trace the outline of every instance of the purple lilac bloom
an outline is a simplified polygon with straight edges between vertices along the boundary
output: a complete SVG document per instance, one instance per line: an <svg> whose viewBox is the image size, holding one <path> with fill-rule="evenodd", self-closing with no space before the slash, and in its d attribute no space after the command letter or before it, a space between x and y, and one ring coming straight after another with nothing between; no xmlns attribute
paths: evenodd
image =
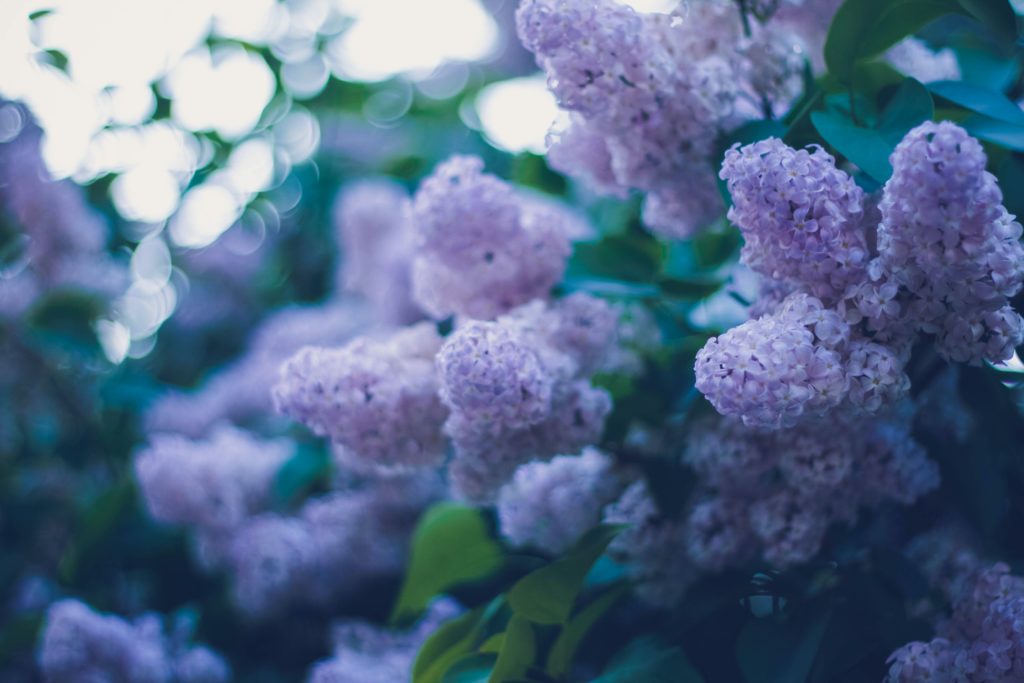
<svg viewBox="0 0 1024 683"><path fill-rule="evenodd" d="M625 482L616 472L614 462L610 457L593 448L586 448L580 456L559 456L549 462L537 462L526 464L518 469L510 482L503 487L498 496L497 508L502 535L514 545L534 547L556 555L565 551L585 532L600 522L602 508L620 496Z"/></svg>
<svg viewBox="0 0 1024 683"><path fill-rule="evenodd" d="M398 575L404 564L412 530L423 509L444 493L435 473L370 480L363 487L338 491L308 501L295 516L268 513L251 518L229 538L208 539L207 556L224 567L231 578L235 603L242 612L257 618L272 616L294 606L326 609L358 594L368 582Z"/></svg>
<svg viewBox="0 0 1024 683"><path fill-rule="evenodd" d="M840 350L850 333L849 328L836 313L824 308L819 300L800 294L789 296L776 313L743 324L709 341L696 357L696 386L722 415L741 417L748 426L774 428L791 426L804 419L821 416L839 405L849 390L850 382Z"/></svg>
<svg viewBox="0 0 1024 683"><path fill-rule="evenodd" d="M997 564L975 574L973 579L965 585L962 593L955 598L952 618L940 624L937 637L928 643L911 643L894 652L889 658L890 670L886 680L890 683L909 683L923 680L960 681L967 683L1008 683L1024 679L1024 578L1011 575L1006 564Z"/></svg>
<svg viewBox="0 0 1024 683"><path fill-rule="evenodd" d="M98 211L89 206L82 189L69 180L54 181L45 167L40 151L41 130L29 123L13 141L0 144L0 215L21 233L21 253L13 264L0 269L0 317L22 315L38 296L55 288L69 287L105 298L112 298L124 291L129 283L128 269L107 253L108 228Z"/></svg>
<svg viewBox="0 0 1024 683"><path fill-rule="evenodd" d="M278 411L302 423L319 435L328 436L340 447L336 452L341 460L365 468L390 469L433 466L440 463L445 451L442 428L447 412L441 401L434 358L441 345L441 339L432 323L423 323L402 330L385 339L362 337L340 348L306 347L283 365L280 380L272 391Z"/></svg>
<svg viewBox="0 0 1024 683"><path fill-rule="evenodd" d="M413 666L418 650L428 636L446 622L458 616L462 610L458 604L448 599L442 599L434 602L420 620L407 631L389 630L362 621L345 621L337 623L333 629L334 653L333 658L317 663L311 670L307 683L404 683L410 680Z"/></svg>
<svg viewBox="0 0 1024 683"><path fill-rule="evenodd" d="M746 428L735 418L708 417L692 426L682 460L696 470L702 491L698 504L687 513L691 559L698 566L714 570L737 564L756 552L776 566L785 567L804 562L816 554L831 523L854 521L859 510L890 501L908 505L938 486L938 469L911 436L911 411L902 409L881 416L855 419L846 418L765 433Z"/></svg>
<svg viewBox="0 0 1024 683"><path fill-rule="evenodd" d="M511 186L494 176L484 173L482 160L474 157L455 156L438 166L430 177L424 180L414 198L412 211L418 245L412 269L413 295L417 303L430 315L439 319L455 314L482 319L490 319L537 298L545 298L561 277L570 254L569 235L576 230L578 219L567 211L555 210L549 204L525 198Z"/></svg>
<svg viewBox="0 0 1024 683"><path fill-rule="evenodd" d="M268 508L271 485L278 470L292 454L293 445L285 439L261 440L239 429L226 425L219 425L206 440L196 441L174 434L156 434L149 445L136 456L134 466L141 493L152 516L162 522L200 527L212 532L229 532L250 516Z"/></svg>
<svg viewBox="0 0 1024 683"><path fill-rule="evenodd" d="M231 676L229 667L219 655L202 646L187 647L164 634L160 619L151 613L131 622L116 616L97 613L78 600L68 599L54 603L49 609L41 636L38 661L43 678L47 683L71 683L113 681L128 683L227 683Z"/></svg>
<svg viewBox="0 0 1024 683"><path fill-rule="evenodd" d="M863 193L847 174L835 168L835 159L818 146L809 150L793 150L775 137L742 147L735 145L726 155L720 176L727 182L734 203L728 217L742 230L745 241L741 257L743 262L762 275L801 288L828 303L836 302L849 286L865 280L865 267L869 256L866 239L860 223L864 202Z"/></svg>
<svg viewBox="0 0 1024 683"><path fill-rule="evenodd" d="M643 600L653 605L665 606L678 604L689 587L699 574L687 551L689 529L683 521L667 518L660 513L645 483L639 480L631 485L618 500L605 508L603 522L629 525L609 546L609 556L625 566L627 574L636 584L636 593Z"/></svg>
<svg viewBox="0 0 1024 683"><path fill-rule="evenodd" d="M549 305L536 301L492 322L471 321L447 338L436 360L441 382L441 397L451 413L444 429L453 441L455 456L449 470L455 490L466 499L481 500L490 499L520 465L534 459L549 459L559 454L573 454L599 439L612 404L606 391L592 387L587 378L617 342L615 335L603 336L615 317L612 310L581 294Z"/></svg>
<svg viewBox="0 0 1024 683"><path fill-rule="evenodd" d="M976 364L984 360L995 362L1006 360L1024 339L1024 319L1008 306L1008 300L1019 292L1024 282L1024 247L1020 242L1022 227L1002 205L1002 195L995 177L985 170L987 158L980 144L956 124L927 122L909 132L892 154L893 176L887 183L881 205L882 221L878 227L878 260L871 265L874 278L899 285L906 308L904 313L922 333L935 334L937 351L949 360Z"/></svg>
<svg viewBox="0 0 1024 683"><path fill-rule="evenodd" d="M336 200L333 215L341 256L337 290L357 293L366 298L382 321L404 324L422 318L422 313L412 300L410 272L415 245L415 232L411 218L410 198L404 188L396 182L384 179L372 179L354 183L344 188Z"/></svg>
<svg viewBox="0 0 1024 683"><path fill-rule="evenodd" d="M961 80L962 74L955 52L949 47L933 51L924 41L912 36L898 43L885 52L884 58L889 64L906 75L924 83L947 80Z"/></svg>
<svg viewBox="0 0 1024 683"><path fill-rule="evenodd" d="M600 193L623 197L633 188L645 193L644 221L651 230L672 239L696 233L723 208L709 165L715 131L725 130L785 108L799 92L805 53L802 39L786 25L755 25L751 36L745 36L739 11L735 3L715 2L688 3L671 14L641 14L613 0L530 0L521 4L517 18L520 37L549 78L549 86L562 108L571 114L569 126L549 136L549 159L554 168L583 179Z"/></svg>
<svg viewBox="0 0 1024 683"><path fill-rule="evenodd" d="M374 323L366 308L353 303L332 301L323 304L285 307L271 314L252 333L246 352L239 358L216 372L195 390L172 390L156 401L145 414L146 429L151 433L172 432L196 438L203 436L218 422L226 421L243 424L272 415L274 411L270 388L278 380L281 364L306 345L326 346L343 344L351 339L357 331L364 331Z"/></svg>

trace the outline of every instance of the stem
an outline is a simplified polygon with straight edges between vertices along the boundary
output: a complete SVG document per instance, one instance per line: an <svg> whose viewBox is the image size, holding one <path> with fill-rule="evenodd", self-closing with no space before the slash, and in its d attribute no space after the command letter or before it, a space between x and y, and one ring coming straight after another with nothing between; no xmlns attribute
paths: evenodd
<svg viewBox="0 0 1024 683"><path fill-rule="evenodd" d="M855 124L860 125L860 122L857 115L855 101L855 96L854 91L852 85L848 89L848 93L851 117Z"/></svg>
<svg viewBox="0 0 1024 683"><path fill-rule="evenodd" d="M817 104L823 95L823 90L816 90L813 96L806 101L793 119L787 124L790 129L794 127L803 120Z"/></svg>
<svg viewBox="0 0 1024 683"><path fill-rule="evenodd" d="M748 6L747 4L748 0L737 0L739 5L744 34L749 39L752 35L752 31L749 18Z"/></svg>

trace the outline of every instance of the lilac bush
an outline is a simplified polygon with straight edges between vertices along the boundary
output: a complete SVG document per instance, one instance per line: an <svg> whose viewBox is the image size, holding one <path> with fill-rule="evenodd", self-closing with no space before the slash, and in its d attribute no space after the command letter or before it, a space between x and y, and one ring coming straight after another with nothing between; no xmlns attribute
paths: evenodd
<svg viewBox="0 0 1024 683"><path fill-rule="evenodd" d="M1023 227L1019 46L1011 4L856 0L687 0L661 12L614 0L467 1L463 18L479 25L450 34L426 25L444 2L391 16L390 41L412 26L446 52L459 32L520 42L513 54L441 62L359 82L357 49L382 11L376 4L277 2L251 27L225 7L192 17L201 36L134 94L152 97L151 113L130 118L117 74L103 82L89 140L74 149L35 90L23 107L0 101L0 577L0 681L411 683L633 681L939 681L981 683L1024 680L1024 547L1017 532L1024 510ZM212 74L238 66L230 52L267 67L272 91L247 132L189 118L177 63ZM14 72L84 87L90 63L61 43L68 7L23 16L32 56ZM529 118L496 95L505 87L558 109L542 154L513 151L492 121ZM165 175L148 154L118 157L158 129L185 143ZM163 218L128 210L173 185ZM79 168L56 162L80 151ZM0 93L18 92L0 72Z"/></svg>

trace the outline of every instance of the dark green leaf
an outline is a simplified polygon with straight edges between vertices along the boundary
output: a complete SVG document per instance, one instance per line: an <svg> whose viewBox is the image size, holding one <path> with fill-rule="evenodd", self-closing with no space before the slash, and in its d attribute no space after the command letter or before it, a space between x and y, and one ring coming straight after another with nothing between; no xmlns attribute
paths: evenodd
<svg viewBox="0 0 1024 683"><path fill-rule="evenodd" d="M554 678L563 678L568 674L579 646L591 629L608 611L612 606L628 592L628 586L618 586L602 595L581 610L569 622L561 631L556 639L548 656L546 670Z"/></svg>
<svg viewBox="0 0 1024 683"><path fill-rule="evenodd" d="M723 282L706 279L674 277L660 277L656 283L665 297L672 299L698 300L706 298L721 289Z"/></svg>
<svg viewBox="0 0 1024 683"><path fill-rule="evenodd" d="M530 621L518 615L514 615L509 621L493 671L489 679L489 683L506 683L525 677L527 671L533 663L536 655L536 644Z"/></svg>
<svg viewBox="0 0 1024 683"><path fill-rule="evenodd" d="M1024 151L1024 126L1012 124L982 116L975 115L965 119L961 124L971 135L991 143L1016 151Z"/></svg>
<svg viewBox="0 0 1024 683"><path fill-rule="evenodd" d="M1017 38L1017 16L1009 0L958 0L959 4L968 15L973 17L989 29L1000 42L1011 45Z"/></svg>
<svg viewBox="0 0 1024 683"><path fill-rule="evenodd" d="M411 557L405 579L392 615L392 621L396 622L419 614L436 595L459 584L484 578L498 569L502 563L501 546L490 537L486 521L478 510L449 503L440 503L429 509L421 520L413 537Z"/></svg>
<svg viewBox="0 0 1024 683"><path fill-rule="evenodd" d="M1004 188L1024 188L1024 159L1015 154L1009 154L1000 165L996 174L1000 184ZM1009 211L1019 217L1024 215L1024 192L1004 192L1004 204Z"/></svg>
<svg viewBox="0 0 1024 683"><path fill-rule="evenodd" d="M851 83L857 64L884 51L905 37L912 34L939 16L958 11L960 7L952 0L847 0L837 12L830 27L824 51L828 71L844 83Z"/></svg>
<svg viewBox="0 0 1024 683"><path fill-rule="evenodd" d="M331 458L329 453L321 448L304 447L300 446L291 458L284 463L277 473L273 485L273 494L276 501L283 506L289 506L307 493L319 482L326 480L331 470Z"/></svg>
<svg viewBox="0 0 1024 683"><path fill-rule="evenodd" d="M814 112L811 116L812 122L819 133L831 146L877 181L884 183L892 174L889 157L894 147L877 131L859 126L843 114L835 111L828 112Z"/></svg>
<svg viewBox="0 0 1024 683"><path fill-rule="evenodd" d="M618 279L639 282L649 282L654 279L660 270L664 259L664 247L647 233L635 232L634 233L609 235L596 242L585 242L576 244L569 268L571 276L583 278L589 276L600 279Z"/></svg>
<svg viewBox="0 0 1024 683"><path fill-rule="evenodd" d="M891 0L881 14L875 17L859 48L859 59L866 59L880 54L906 37L912 35L932 21L944 15L959 11L959 6L951 0Z"/></svg>
<svg viewBox="0 0 1024 683"><path fill-rule="evenodd" d="M961 81L940 81L928 84L927 88L937 95L964 108L995 120L1018 125L1024 125L1024 111L1002 93Z"/></svg>
<svg viewBox="0 0 1024 683"><path fill-rule="evenodd" d="M751 619L740 633L736 648L738 661L747 683L802 683L806 681L814 662L831 615L826 610L781 622L771 618Z"/></svg>
<svg viewBox="0 0 1024 683"><path fill-rule="evenodd" d="M882 136L894 147L898 144L909 131L918 125L926 121L931 120L934 114L934 104L928 90L919 82L911 77L904 80L884 109L877 127Z"/></svg>
<svg viewBox="0 0 1024 683"><path fill-rule="evenodd" d="M677 648L671 648L650 637L642 637L630 643L615 657L600 676L590 683L703 683L704 679ZM776 683L780 683L784 679L779 679Z"/></svg>
<svg viewBox="0 0 1024 683"><path fill-rule="evenodd" d="M442 683L488 683L496 659L493 654L483 654L477 653L466 657L454 665L443 677Z"/></svg>
<svg viewBox="0 0 1024 683"><path fill-rule="evenodd" d="M121 518L123 513L134 498L135 490L133 480L126 478L117 483L97 497L87 509L82 517L73 541L61 559L59 571L62 581L73 583L79 565L83 557L106 537Z"/></svg>
<svg viewBox="0 0 1024 683"><path fill-rule="evenodd" d="M622 529L618 526L602 525L589 531L562 557L547 566L530 573L515 584L508 594L509 604L516 613L539 624L564 624L571 613L576 598L590 569L612 540Z"/></svg>
<svg viewBox="0 0 1024 683"><path fill-rule="evenodd" d="M482 617L485 608L481 607L466 613L440 626L421 646L416 658L412 672L413 683L440 683L445 673L459 659L472 652L481 632L483 624Z"/></svg>

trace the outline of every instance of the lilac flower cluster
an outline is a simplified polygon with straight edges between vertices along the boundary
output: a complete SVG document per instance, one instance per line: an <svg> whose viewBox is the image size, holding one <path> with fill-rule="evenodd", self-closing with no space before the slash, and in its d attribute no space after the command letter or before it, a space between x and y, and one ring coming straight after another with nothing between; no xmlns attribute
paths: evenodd
<svg viewBox="0 0 1024 683"><path fill-rule="evenodd" d="M612 0L531 0L522 3L517 18L520 38L548 75L549 85L561 107L572 114L569 128L551 135L549 160L556 168L589 181L601 192L622 196L633 188L646 194L645 221L651 229L670 237L687 236L701 227L722 207L709 166L715 132L762 115L765 108L779 107L796 95L805 55L800 41L785 25L756 26L753 34L746 37L736 3L691 3L671 14L641 14Z"/></svg>
<svg viewBox="0 0 1024 683"><path fill-rule="evenodd" d="M616 472L614 460L594 448L586 448L580 456L559 456L549 462L535 462L521 466L515 473L511 481L502 488L498 496L497 507L502 535L513 545L534 547L557 555L568 549L581 535L601 521L602 509L622 493L626 479Z"/></svg>
<svg viewBox="0 0 1024 683"><path fill-rule="evenodd" d="M0 218L7 219L19 232L24 243L19 258L0 269L0 318L21 315L43 293L66 286L110 299L125 290L129 282L127 268L104 251L109 231L98 213L87 204L82 190L68 180L54 182L45 167L39 151L41 132L29 123L13 141L0 144Z"/></svg>
<svg viewBox="0 0 1024 683"><path fill-rule="evenodd" d="M959 362L1003 361L1012 356L1013 348L1024 341L1024 319L1009 306L1009 299L1019 292L1024 282L1024 247L1021 243L1022 226L1005 210L997 180L985 170L987 158L980 144L956 124L926 122L909 133L892 154L893 175L886 185L880 206L882 220L878 227L878 259L871 265L874 279L898 285L903 313L917 331L935 335L937 351L948 359Z"/></svg>
<svg viewBox="0 0 1024 683"><path fill-rule="evenodd" d="M193 441L184 436L168 434L154 435L148 446L137 454L134 464L136 478L150 514L161 522L197 527L208 534L229 534L252 515L267 509L273 480L281 466L292 455L293 445L285 439L261 440L235 427L220 424L204 441Z"/></svg>
<svg viewBox="0 0 1024 683"><path fill-rule="evenodd" d="M830 304L834 303L850 285L864 280L868 255L867 240L860 224L864 201L863 192L846 173L836 169L834 158L819 147L796 151L774 137L741 148L736 146L726 153L721 172L733 199L728 218L741 229L745 241L741 257L745 264L764 276L804 290Z"/></svg>
<svg viewBox="0 0 1024 683"><path fill-rule="evenodd" d="M410 271L415 245L415 232L411 218L411 204L405 189L395 182L383 179L372 179L355 183L343 189L336 200L333 217L342 259L338 272L337 290L357 293L368 301L380 320L396 324L405 324L421 318L422 313L412 300Z"/></svg>
<svg viewBox="0 0 1024 683"><path fill-rule="evenodd" d="M645 483L642 479L629 486L619 500L607 506L604 512L604 523L624 524L628 527L614 539L608 548L609 555L625 567L628 575L635 583L636 595L652 605L673 605L678 603L699 573L686 551L688 530L681 520L669 518L661 514Z"/></svg>
<svg viewBox="0 0 1024 683"><path fill-rule="evenodd" d="M78 683L84 681L116 681L126 683L227 683L231 677L230 669L222 658L204 646L189 646L180 639L165 634L160 620L156 615L148 614L132 622L114 616L97 613L80 601L69 599L54 603L48 610L38 657L39 666L45 683Z"/></svg>
<svg viewBox="0 0 1024 683"><path fill-rule="evenodd" d="M471 321L449 336L437 357L442 399L451 412L444 429L454 443L455 455L449 469L456 492L471 500L489 500L519 465L532 460L574 453L598 439L612 404L606 391L592 387L587 377L602 363L617 343L613 330L616 312L606 305L581 293L548 305L540 301L520 308L492 322Z"/></svg>
<svg viewBox="0 0 1024 683"><path fill-rule="evenodd" d="M827 425L818 423L772 432L754 431L735 419L708 415L690 426L681 459L697 473L697 488L688 506L677 519L661 513L643 480L632 484L618 501L605 507L604 521L631 525L610 545L610 551L637 583L638 596L654 604L676 604L696 578L760 558L781 569L808 561L818 553L830 527L836 523L852 524L862 510L888 502L908 505L938 487L938 469L911 435L912 410L904 410L880 417L838 420Z"/></svg>
<svg viewBox="0 0 1024 683"><path fill-rule="evenodd" d="M885 53L885 59L889 64L906 75L924 83L946 80L960 80L962 76L956 53L949 47L934 51L923 41L912 36L896 44Z"/></svg>
<svg viewBox="0 0 1024 683"><path fill-rule="evenodd" d="M889 658L890 668L887 679L888 683L909 683L927 680L960 681L967 683L1008 683L1024 679L1024 578L1011 575L1006 564L996 564L978 574L955 603L952 618L939 626L938 637L927 643L912 642L895 651Z"/></svg>
<svg viewBox="0 0 1024 683"><path fill-rule="evenodd" d="M327 346L345 343L359 330L373 326L373 320L365 308L355 303L330 301L320 305L292 306L278 310L266 318L252 333L247 350L241 357L214 373L196 390L170 390L151 406L145 416L146 430L151 433L170 432L197 438L207 434L213 425L226 420L240 425L266 418L274 413L270 387L274 385L283 362L305 345Z"/></svg>
<svg viewBox="0 0 1024 683"><path fill-rule="evenodd" d="M238 608L253 617L266 618L296 605L325 609L357 594L370 581L399 574L405 562L409 537L422 510L441 495L440 479L435 475L371 480L361 487L337 491L308 501L296 515L266 513L249 518L230 537L208 536L200 547L204 564L211 569L223 569L231 578L233 597Z"/></svg>
<svg viewBox="0 0 1024 683"><path fill-rule="evenodd" d="M430 315L439 319L455 314L481 319L491 319L531 300L547 297L551 288L560 280L570 253L569 238L579 221L568 212L545 202L523 196L511 186L494 176L484 173L482 160L475 157L456 156L441 164L422 183L414 198L412 212L417 238L417 249L412 268L413 295L416 302Z"/></svg>
<svg viewBox="0 0 1024 683"><path fill-rule="evenodd" d="M340 447L335 451L342 462L355 465L362 469L377 468L384 470L439 465L445 451L442 428L447 412L439 397L437 375L433 360L442 343L433 324L423 323L402 330L385 340L362 337L341 348L306 347L282 366L281 377L272 394L278 411L304 424L318 434L328 436Z"/></svg>
<svg viewBox="0 0 1024 683"><path fill-rule="evenodd" d="M694 430L684 453L684 461L697 471L702 487L698 503L688 516L690 558L703 569L714 570L743 561L759 546L763 557L780 568L806 561L816 554L831 522L853 522L861 508L876 506L886 500L908 505L938 486L938 469L911 435L909 410L870 419L848 419L768 433L751 432L730 418L711 420Z"/></svg>
<svg viewBox="0 0 1024 683"><path fill-rule="evenodd" d="M819 149L795 151L774 138L728 151L722 170L735 204L728 215L744 233L743 261L768 280L769 299L755 308L760 317L709 341L697 359L697 386L721 413L741 417L747 425L772 429L817 419L841 406L865 413L875 412L904 396L910 385L903 369L917 334L934 335L938 353L949 360L974 363L1006 360L1024 339L1024 320L1008 303L1024 284L1024 246L1020 244L1021 227L1004 208L996 179L985 170L986 159L980 144L959 127L948 123L925 123L908 133L892 155L894 174L885 187L876 210L846 174L836 169L833 158Z"/></svg>
<svg viewBox="0 0 1024 683"><path fill-rule="evenodd" d="M448 599L440 599L432 604L423 616L413 627L406 631L386 630L365 622L357 621L338 622L334 627L333 634L335 652L333 657L314 666L308 679L309 683L400 683L411 679L414 660L419 649L428 636L446 622L458 616L462 610L458 604Z"/></svg>
<svg viewBox="0 0 1024 683"><path fill-rule="evenodd" d="M740 417L748 426L773 429L792 426L811 418L820 417L842 405L861 413L873 413L904 395L909 388L909 380L903 370L903 361L889 348L862 338L853 338L850 326L836 311L826 308L821 301L802 293L796 293L787 297L773 313L745 323L709 341L698 354L696 363L697 387L721 414Z"/></svg>

